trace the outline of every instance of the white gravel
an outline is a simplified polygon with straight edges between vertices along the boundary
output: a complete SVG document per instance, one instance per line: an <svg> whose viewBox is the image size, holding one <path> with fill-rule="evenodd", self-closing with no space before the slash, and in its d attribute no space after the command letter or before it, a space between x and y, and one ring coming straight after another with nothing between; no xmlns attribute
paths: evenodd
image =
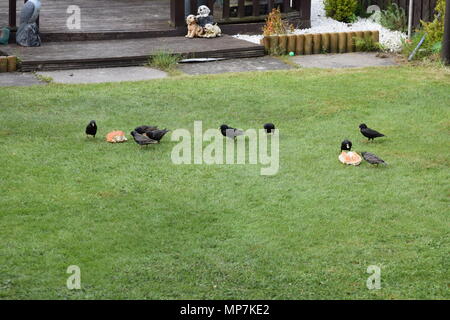
<svg viewBox="0 0 450 320"><path fill-rule="evenodd" d="M322 33L331 32L362 31L371 30L372 31L376 30L380 31L380 43L388 50L392 52L397 52L401 50L402 46L402 39L406 39L406 34L398 31L392 31L383 27L372 19L359 18L356 22L350 24L339 22L330 18L326 17L324 9L323 0L312 0L311 7L311 28L307 29L295 29L293 34ZM238 34L233 37L259 44L263 36L261 35L253 35Z"/></svg>

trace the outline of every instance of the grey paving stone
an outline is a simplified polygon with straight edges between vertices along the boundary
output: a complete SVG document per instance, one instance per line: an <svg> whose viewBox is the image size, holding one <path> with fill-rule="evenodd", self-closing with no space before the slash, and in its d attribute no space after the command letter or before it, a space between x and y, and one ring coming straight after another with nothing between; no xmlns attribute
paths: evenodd
<svg viewBox="0 0 450 320"><path fill-rule="evenodd" d="M35 75L31 73L24 73L14 72L12 73L0 73L0 87L13 86L22 86L43 85L47 83L41 81L37 79Z"/></svg>
<svg viewBox="0 0 450 320"><path fill-rule="evenodd" d="M307 68L357 68L362 67L385 66L392 66L397 64L392 57L388 56L385 58L377 57L377 53L364 53L359 53L331 54L305 55L292 57L291 60L302 67Z"/></svg>
<svg viewBox="0 0 450 320"><path fill-rule="evenodd" d="M136 81L156 79L164 78L168 76L166 72L146 67L118 67L114 68L83 69L38 72L37 74L47 77L52 78L54 83L74 84L99 83L129 81Z"/></svg>
<svg viewBox="0 0 450 320"><path fill-rule="evenodd" d="M202 63L191 63L179 64L179 70L188 74L194 75L207 74L215 74L231 72L265 71L272 70L276 70L291 69L292 67L273 57L266 56L264 57L254 58L234 59Z"/></svg>

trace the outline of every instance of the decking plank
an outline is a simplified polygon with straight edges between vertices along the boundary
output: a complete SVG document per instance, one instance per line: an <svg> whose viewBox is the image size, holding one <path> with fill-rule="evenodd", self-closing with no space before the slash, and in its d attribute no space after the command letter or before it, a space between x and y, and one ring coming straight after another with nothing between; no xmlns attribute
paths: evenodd
<svg viewBox="0 0 450 320"><path fill-rule="evenodd" d="M188 39L184 37L172 37L119 40L85 41L59 42L44 43L41 47L32 48L20 47L14 44L2 47L2 50L9 54L17 55L21 60L24 71L57 69L84 68L107 66L143 65L153 53L163 51L188 56L226 58L249 57L264 56L263 46L240 40L226 35L220 38L210 39Z"/></svg>
<svg viewBox="0 0 450 320"><path fill-rule="evenodd" d="M54 32L74 32L105 31L128 31L132 30L141 31L171 29L169 24L170 16L170 9L169 0L47 0L42 3L40 22L41 32L45 33ZM66 11L69 5L76 5L80 7L81 11L81 30L69 30L66 25L66 21L70 15ZM0 25L8 25L8 1L1 0L0 3ZM23 0L17 0L17 18L19 18L20 11L23 5Z"/></svg>

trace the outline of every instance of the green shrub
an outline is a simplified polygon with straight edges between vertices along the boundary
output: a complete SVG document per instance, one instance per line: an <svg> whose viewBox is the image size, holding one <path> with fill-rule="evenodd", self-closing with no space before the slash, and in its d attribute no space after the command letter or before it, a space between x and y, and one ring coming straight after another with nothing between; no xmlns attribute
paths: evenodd
<svg viewBox="0 0 450 320"><path fill-rule="evenodd" d="M371 13L367 13L363 4L363 1L357 1L357 6L355 10L355 14L357 17L366 18L370 17L373 14Z"/></svg>
<svg viewBox="0 0 450 320"><path fill-rule="evenodd" d="M436 43L432 45L431 49L432 53L437 54L439 54L441 52L442 48L442 42L436 42Z"/></svg>
<svg viewBox="0 0 450 320"><path fill-rule="evenodd" d="M177 64L181 59L182 58L178 55L165 52L157 52L151 56L149 60L149 64L151 67L165 71L171 71L175 68Z"/></svg>
<svg viewBox="0 0 450 320"><path fill-rule="evenodd" d="M358 51L368 52L377 51L381 51L384 49L380 43L376 42L370 37L358 38L360 37L355 37L354 40L355 42L355 46Z"/></svg>
<svg viewBox="0 0 450 320"><path fill-rule="evenodd" d="M405 57L409 57L409 56L417 46L421 40L424 34L424 32L422 31L418 31L412 36L411 40L405 40L403 41L402 52L405 56ZM414 57L415 60L419 60L431 54L431 49L423 44L419 50L416 53Z"/></svg>
<svg viewBox="0 0 450 320"><path fill-rule="evenodd" d="M405 56L409 56L419 43L422 37L426 34L425 40L414 56L414 60L423 60L424 58L431 59L436 58L442 49L442 41L444 29L445 7L445 0L438 0L436 7L436 12L434 20L431 22L427 22L421 21L423 29L416 32L412 38L411 41L405 40L403 46L403 53Z"/></svg>
<svg viewBox="0 0 450 320"><path fill-rule="evenodd" d="M286 21L283 21L280 9L276 9L274 8L271 13L269 13L268 17L267 17L265 26L263 28L263 35L266 36L274 35L287 34L293 31L294 30L294 26L293 25L289 25Z"/></svg>
<svg viewBox="0 0 450 320"><path fill-rule="evenodd" d="M324 0L326 15L331 18L339 21L348 23L353 22L357 19L356 13L358 6L358 0Z"/></svg>
<svg viewBox="0 0 450 320"><path fill-rule="evenodd" d="M431 22L427 22L421 21L425 32L427 33L427 37L426 42L427 47L431 47L437 43L442 41L444 31L445 11L445 0L438 0L436 7L436 14L434 20ZM441 16L438 18L439 12Z"/></svg>
<svg viewBox="0 0 450 320"><path fill-rule="evenodd" d="M390 3L385 10L382 11L380 17L380 24L384 27L391 30L396 31L407 32L407 19L406 15L405 10L394 3Z"/></svg>

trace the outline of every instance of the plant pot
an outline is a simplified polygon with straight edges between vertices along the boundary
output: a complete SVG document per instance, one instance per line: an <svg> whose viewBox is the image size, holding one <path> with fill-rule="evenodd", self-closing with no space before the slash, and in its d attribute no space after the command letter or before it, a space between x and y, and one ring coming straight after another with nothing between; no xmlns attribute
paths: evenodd
<svg viewBox="0 0 450 320"><path fill-rule="evenodd" d="M303 55L304 53L304 47L305 39L305 35L301 34L303 35L297 35L296 38L296 47L295 51L296 55Z"/></svg>
<svg viewBox="0 0 450 320"><path fill-rule="evenodd" d="M9 72L13 72L17 70L17 60L16 56L8 56L7 59L7 71Z"/></svg>
<svg viewBox="0 0 450 320"><path fill-rule="evenodd" d="M346 32L342 32L338 34L338 51L339 53L343 53L347 52L347 34Z"/></svg>
<svg viewBox="0 0 450 320"><path fill-rule="evenodd" d="M321 52L321 34L313 34L313 53L316 54L320 54Z"/></svg>
<svg viewBox="0 0 450 320"><path fill-rule="evenodd" d="M304 52L305 55L309 55L312 54L313 48L313 35L311 34L305 34Z"/></svg>
<svg viewBox="0 0 450 320"><path fill-rule="evenodd" d="M330 52L333 53L337 53L338 51L338 33L331 33L330 36Z"/></svg>

